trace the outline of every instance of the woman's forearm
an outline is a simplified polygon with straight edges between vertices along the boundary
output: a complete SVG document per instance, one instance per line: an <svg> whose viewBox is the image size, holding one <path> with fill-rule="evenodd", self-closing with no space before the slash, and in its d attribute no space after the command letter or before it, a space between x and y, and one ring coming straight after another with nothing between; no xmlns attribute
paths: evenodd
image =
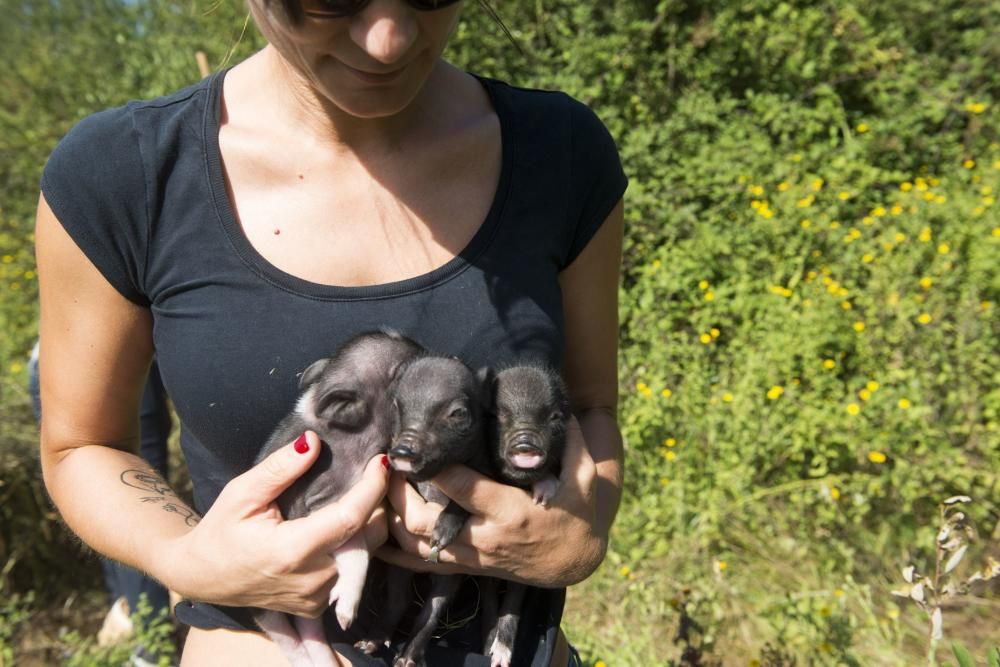
<svg viewBox="0 0 1000 667"><path fill-rule="evenodd" d="M619 506L622 490L624 471L622 436L618 427L614 408L593 408L576 414L589 452L597 468L596 492L597 496L594 527L596 533L607 539Z"/></svg>
<svg viewBox="0 0 1000 667"><path fill-rule="evenodd" d="M170 587L170 571L177 567L162 562L159 556L168 551L167 546L190 531L200 518L170 488L163 478L137 455L100 445L83 445L58 454L43 454L42 461L45 483L53 500L69 527L89 545L100 553L146 572Z"/></svg>

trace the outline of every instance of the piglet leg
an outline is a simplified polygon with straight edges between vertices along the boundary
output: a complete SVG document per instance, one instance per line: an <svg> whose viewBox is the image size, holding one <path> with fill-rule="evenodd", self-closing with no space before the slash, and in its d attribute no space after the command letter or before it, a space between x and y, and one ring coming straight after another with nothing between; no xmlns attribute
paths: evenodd
<svg viewBox="0 0 1000 667"><path fill-rule="evenodd" d="M441 617L450 604L460 585L462 577L458 575L432 575L432 582L429 597L414 624L416 631L394 662L394 667L423 667L426 663L424 658L427 645L437 627Z"/></svg>
<svg viewBox="0 0 1000 667"><path fill-rule="evenodd" d="M509 582L501 607L496 633L489 652L491 656L491 667L510 667L511 663L520 615L526 588L523 584Z"/></svg>
<svg viewBox="0 0 1000 667"><path fill-rule="evenodd" d="M363 531L359 531L336 549L333 554L338 569L338 578L330 593L330 604L335 606L336 615L341 628L347 631L356 618L368 569L370 557L364 538Z"/></svg>
<svg viewBox="0 0 1000 667"><path fill-rule="evenodd" d="M450 545L461 531L470 515L469 512L453 501L449 501L437 518L432 532L431 551L428 557L429 562L438 562L440 551Z"/></svg>
<svg viewBox="0 0 1000 667"><path fill-rule="evenodd" d="M340 663L335 657L326 637L322 618L310 618L293 616L295 626L298 631L301 642L312 662L304 664L310 664L314 667L339 667ZM293 663L293 667L297 667L297 663Z"/></svg>
<svg viewBox="0 0 1000 667"><path fill-rule="evenodd" d="M532 487L533 493L533 499L535 503L547 507L552 499L557 493L559 486L559 482L557 478L551 475L549 475L533 483Z"/></svg>
<svg viewBox="0 0 1000 667"><path fill-rule="evenodd" d="M303 642L290 617L282 612L267 610L254 613L254 617L261 629L276 643L283 654L293 667L314 667L318 664L327 666L336 664L331 649L327 647L329 654L329 661L325 663L315 663L306 646Z"/></svg>

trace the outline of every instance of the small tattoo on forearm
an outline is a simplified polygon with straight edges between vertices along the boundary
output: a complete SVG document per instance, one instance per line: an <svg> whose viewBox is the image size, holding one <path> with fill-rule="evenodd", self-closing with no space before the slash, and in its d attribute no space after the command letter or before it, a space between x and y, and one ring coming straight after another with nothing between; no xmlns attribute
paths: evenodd
<svg viewBox="0 0 1000 667"><path fill-rule="evenodd" d="M130 469L123 472L121 476L122 483L135 488L146 491L150 491L162 495L174 495L172 490L164 479L157 474L147 471L134 469Z"/></svg>
<svg viewBox="0 0 1000 667"><path fill-rule="evenodd" d="M201 520L195 512L175 500L179 500L176 495L165 480L157 474L148 470L130 469L123 472L120 477L121 482L126 485L140 490L157 494L153 496L144 496L139 499L143 503L160 504L165 511L176 514L182 517L188 526L193 527Z"/></svg>

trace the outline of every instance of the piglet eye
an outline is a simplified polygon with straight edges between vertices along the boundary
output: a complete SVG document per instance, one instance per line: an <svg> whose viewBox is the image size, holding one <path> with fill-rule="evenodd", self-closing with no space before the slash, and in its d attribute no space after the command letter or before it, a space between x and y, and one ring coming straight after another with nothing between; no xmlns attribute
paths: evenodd
<svg viewBox="0 0 1000 667"><path fill-rule="evenodd" d="M450 420L459 421L463 421L468 419L470 415L468 410L464 407L459 406L452 409L448 416Z"/></svg>
<svg viewBox="0 0 1000 667"><path fill-rule="evenodd" d="M563 416L561 412L555 411L550 416L550 422L555 423L561 422L563 420Z"/></svg>

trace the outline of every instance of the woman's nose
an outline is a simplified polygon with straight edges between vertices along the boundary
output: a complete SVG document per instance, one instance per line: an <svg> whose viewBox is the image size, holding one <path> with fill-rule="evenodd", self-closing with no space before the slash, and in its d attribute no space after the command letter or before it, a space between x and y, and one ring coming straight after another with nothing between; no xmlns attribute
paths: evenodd
<svg viewBox="0 0 1000 667"><path fill-rule="evenodd" d="M370 56L381 63L390 64L397 62L408 52L418 36L418 26L413 9L402 0L373 0L352 18L350 33L352 40Z"/></svg>

